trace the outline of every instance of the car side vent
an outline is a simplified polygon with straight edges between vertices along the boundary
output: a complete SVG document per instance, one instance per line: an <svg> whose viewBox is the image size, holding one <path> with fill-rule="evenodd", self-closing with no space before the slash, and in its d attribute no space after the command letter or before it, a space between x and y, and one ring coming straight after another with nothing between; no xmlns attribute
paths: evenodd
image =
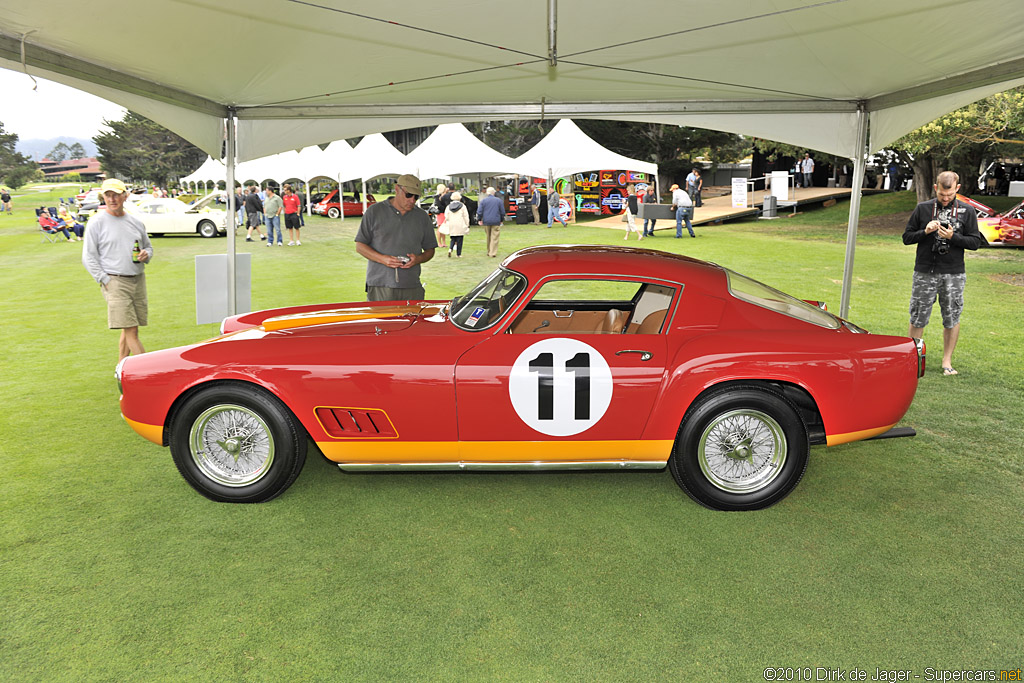
<svg viewBox="0 0 1024 683"><path fill-rule="evenodd" d="M382 410L339 407L317 407L315 411L316 417L328 435L335 438L397 438L397 433L386 413Z"/></svg>

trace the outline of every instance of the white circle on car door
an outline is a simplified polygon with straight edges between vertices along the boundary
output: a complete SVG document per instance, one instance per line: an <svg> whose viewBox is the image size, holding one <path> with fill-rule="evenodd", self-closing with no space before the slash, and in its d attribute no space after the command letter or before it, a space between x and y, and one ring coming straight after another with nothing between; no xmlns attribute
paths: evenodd
<svg viewBox="0 0 1024 683"><path fill-rule="evenodd" d="M518 416L534 430L550 436L566 436L578 434L590 428L602 418L610 404L613 392L613 381L610 367L599 351L587 344L577 340L564 338L547 338L526 348L515 361L510 373L509 393L512 404Z"/></svg>

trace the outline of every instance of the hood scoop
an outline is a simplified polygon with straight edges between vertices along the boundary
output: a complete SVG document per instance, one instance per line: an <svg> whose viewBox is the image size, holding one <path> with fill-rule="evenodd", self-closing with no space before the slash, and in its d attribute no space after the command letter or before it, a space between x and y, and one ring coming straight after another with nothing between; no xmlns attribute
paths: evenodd
<svg viewBox="0 0 1024 683"><path fill-rule="evenodd" d="M266 332L292 329L317 325L365 320L386 320L404 317L436 315L442 308L438 305L411 304L413 305L381 306L370 306L323 310L269 318L263 321L262 326Z"/></svg>

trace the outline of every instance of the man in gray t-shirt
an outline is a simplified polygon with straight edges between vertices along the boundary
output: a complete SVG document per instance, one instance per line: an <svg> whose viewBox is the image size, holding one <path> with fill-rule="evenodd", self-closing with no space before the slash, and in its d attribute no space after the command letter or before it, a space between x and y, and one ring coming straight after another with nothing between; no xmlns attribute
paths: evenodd
<svg viewBox="0 0 1024 683"><path fill-rule="evenodd" d="M420 264L427 262L434 256L437 242L428 214L416 205L421 192L421 181L410 173L397 178L395 197L369 206L363 217L355 239L357 252L368 260L366 280L367 301L385 301L419 299L425 298L425 292L420 280Z"/></svg>

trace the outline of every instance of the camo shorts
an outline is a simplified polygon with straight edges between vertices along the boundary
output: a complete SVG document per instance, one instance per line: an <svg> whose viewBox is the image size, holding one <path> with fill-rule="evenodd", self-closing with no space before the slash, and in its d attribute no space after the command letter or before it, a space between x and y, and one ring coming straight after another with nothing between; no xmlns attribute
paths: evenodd
<svg viewBox="0 0 1024 683"><path fill-rule="evenodd" d="M966 274L937 274L921 273L914 271L912 290L910 305L910 326L917 328L923 328L928 324L933 306L937 298L940 306L944 328L952 328L958 325L963 307Z"/></svg>

